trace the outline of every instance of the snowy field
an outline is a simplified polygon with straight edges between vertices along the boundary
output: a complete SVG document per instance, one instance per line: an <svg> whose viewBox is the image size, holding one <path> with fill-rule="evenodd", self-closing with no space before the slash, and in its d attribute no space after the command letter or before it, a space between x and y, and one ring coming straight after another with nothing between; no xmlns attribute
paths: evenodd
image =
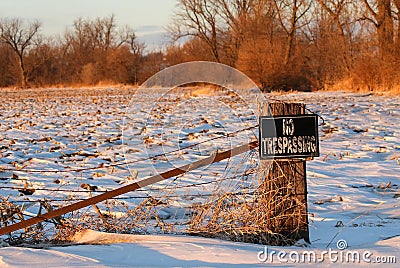
<svg viewBox="0 0 400 268"><path fill-rule="evenodd" d="M218 150L224 150L247 142L257 136L257 129L241 130L256 125L256 116L234 95L200 95L177 92L164 96L145 95L134 97L134 90L108 89L75 90L68 92L52 89L47 91L2 92L0 107L0 196L24 207L24 216L36 216L40 207L38 200L47 200L54 207L65 205L155 174L200 159ZM75 246L38 248L16 247L0 247L0 267L59 267L78 266L82 267L179 266L223 267L230 266L262 266L272 262L276 265L292 265L297 261L288 257L290 252L313 251L318 257L330 249L337 251L337 241L346 240L347 248L341 252L356 251L367 256L359 263L366 265L396 257L398 263L400 256L400 127L400 97L336 92L264 95L269 100L305 102L310 110L321 115L327 124L320 126L320 157L307 163L308 201L311 245L304 249L304 242L292 247L268 247L268 252L286 253L286 259L264 259L265 246L178 235L160 235L164 229L158 225L152 227L150 222L145 222L131 233L150 233L146 235L119 235L88 231L74 237ZM132 208L150 196L166 202L156 213L159 218L184 220L189 206L203 201L216 191L225 192L243 191L256 185L251 176L238 178L232 176L257 165L256 154L236 157L152 186L140 191L121 196L116 201ZM125 211L108 211L105 205L99 204L101 212L119 215ZM324 265L336 262L325 255ZM133 96L138 105L129 104ZM184 227L174 226L175 233Z"/></svg>

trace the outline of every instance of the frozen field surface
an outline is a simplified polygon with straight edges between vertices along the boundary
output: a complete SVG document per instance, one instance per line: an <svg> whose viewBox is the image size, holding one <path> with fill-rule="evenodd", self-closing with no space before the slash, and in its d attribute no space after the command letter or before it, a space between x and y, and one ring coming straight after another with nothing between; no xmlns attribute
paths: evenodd
<svg viewBox="0 0 400 268"><path fill-rule="evenodd" d="M24 205L25 216L36 216L40 207L38 200L47 200L55 207L75 202L84 198L140 180L156 173L200 159L218 150L225 150L257 138L257 129L238 131L256 125L256 116L234 95L208 95L200 96L178 92L155 97L156 93L134 97L134 90L100 89L62 91L57 89L18 92L2 91L0 110L0 196L19 205ZM304 248L302 243L291 247L269 247L268 251L285 252L311 250L321 257L326 249L337 250L337 241L346 240L347 250L372 253L369 260L379 262L375 257L395 256L400 263L400 126L400 97L360 93L319 92L264 95L269 100L304 102L310 110L322 116L326 124L320 127L320 146L321 156L307 163L308 203L311 246ZM75 237L74 242L81 245L36 249L20 247L0 247L0 267L61 267L78 266L82 267L179 266L223 267L230 266L260 266L272 261L260 262L256 256L265 246L178 235L160 235L161 229L157 226L147 230L147 235L124 235L87 231ZM134 207L150 196L169 201L157 212L158 217L170 219L178 215L185 220L185 208L199 202L216 191L238 191L248 187L256 187L251 180L221 180L216 186L215 181L243 172L246 167L253 167L258 163L255 153L250 157L239 156L155 185L140 191L120 196L117 201L128 207ZM275 257L273 265L291 265L294 261L282 262ZM322 266L333 262L326 257ZM236 134L220 139L226 133ZM106 206L98 205L105 214ZM137 233L145 233L142 226ZM166 152L168 157L158 155ZM373 264L361 261L365 265Z"/></svg>

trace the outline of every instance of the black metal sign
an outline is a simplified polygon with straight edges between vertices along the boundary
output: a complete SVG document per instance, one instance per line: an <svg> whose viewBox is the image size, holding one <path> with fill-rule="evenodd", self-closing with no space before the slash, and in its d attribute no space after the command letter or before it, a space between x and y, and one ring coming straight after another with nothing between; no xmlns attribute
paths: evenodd
<svg viewBox="0 0 400 268"><path fill-rule="evenodd" d="M319 157L318 119L317 115L292 115L290 116L277 116L273 117L269 116L261 116L259 124L259 141L260 159L286 158L298 158Z"/></svg>

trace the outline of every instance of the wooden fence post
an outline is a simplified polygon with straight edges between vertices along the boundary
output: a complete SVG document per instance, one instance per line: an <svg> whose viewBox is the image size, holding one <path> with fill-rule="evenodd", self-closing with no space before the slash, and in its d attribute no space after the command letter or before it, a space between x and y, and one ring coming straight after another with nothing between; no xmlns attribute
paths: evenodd
<svg viewBox="0 0 400 268"><path fill-rule="evenodd" d="M265 179L260 185L260 189L266 199L266 215L268 230L274 234L271 243L280 245L291 244L300 239L310 242L308 225L307 198L306 169L306 161L303 159L275 159L273 160L261 160L261 167L264 173ZM266 104L263 108L262 115L272 116L289 115L298 115L305 114L305 105L300 103L279 103Z"/></svg>

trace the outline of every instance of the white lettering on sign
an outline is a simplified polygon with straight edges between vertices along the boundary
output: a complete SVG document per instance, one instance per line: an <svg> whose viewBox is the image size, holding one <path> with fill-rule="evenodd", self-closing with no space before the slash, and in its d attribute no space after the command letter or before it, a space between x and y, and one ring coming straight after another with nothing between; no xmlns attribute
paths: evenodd
<svg viewBox="0 0 400 268"><path fill-rule="evenodd" d="M294 133L294 123L293 119L283 119L283 135L290 136L292 136Z"/></svg>
<svg viewBox="0 0 400 268"><path fill-rule="evenodd" d="M264 155L281 154L298 154L315 153L317 152L316 143L316 136L290 136L288 137L279 137L263 138L261 141L263 144Z"/></svg>

